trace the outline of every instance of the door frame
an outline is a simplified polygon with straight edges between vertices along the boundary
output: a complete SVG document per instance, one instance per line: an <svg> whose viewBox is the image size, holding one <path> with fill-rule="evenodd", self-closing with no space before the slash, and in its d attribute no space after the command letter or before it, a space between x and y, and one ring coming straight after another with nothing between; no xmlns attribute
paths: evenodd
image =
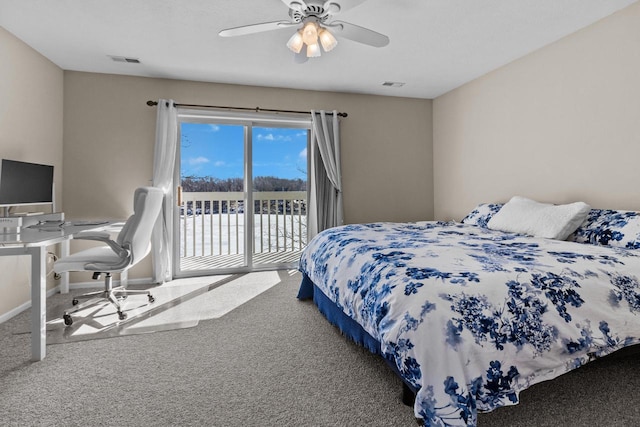
<svg viewBox="0 0 640 427"><path fill-rule="evenodd" d="M190 123L225 125L235 125L244 127L244 181L243 187L245 206L244 213L244 263L242 267L225 268L210 270L196 270L182 271L180 253L181 232L180 227L180 208L177 202L174 206L175 212L173 223L173 244L172 253L174 278L180 278L219 274L247 273L257 271L264 271L287 268L296 268L292 264L268 264L256 266L253 264L254 242L253 185L253 128L260 127L298 128L307 130L307 171L310 171L311 129L311 116L295 116L276 114L252 113L240 113L228 111L198 110L183 110L179 109L177 117L178 144L176 144L176 158L174 168L174 180L176 184L173 189L175 200L178 200L178 189L181 183L180 171L181 157L181 123ZM311 181L307 178L307 200L309 199Z"/></svg>

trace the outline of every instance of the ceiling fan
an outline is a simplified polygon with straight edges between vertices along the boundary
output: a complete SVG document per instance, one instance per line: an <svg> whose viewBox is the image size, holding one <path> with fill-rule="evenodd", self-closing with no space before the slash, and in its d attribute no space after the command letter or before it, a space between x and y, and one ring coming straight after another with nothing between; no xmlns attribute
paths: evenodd
<svg viewBox="0 0 640 427"><path fill-rule="evenodd" d="M282 0L289 9L290 20L260 23L221 30L218 34L223 37L231 37L287 28L300 27L287 42L287 47L295 53L296 62L304 62L311 57L317 57L321 55L321 50L327 52L331 50L338 44L334 35L375 47L385 47L389 42L389 38L381 33L343 21L333 20L334 16L343 11L363 3L366 0Z"/></svg>

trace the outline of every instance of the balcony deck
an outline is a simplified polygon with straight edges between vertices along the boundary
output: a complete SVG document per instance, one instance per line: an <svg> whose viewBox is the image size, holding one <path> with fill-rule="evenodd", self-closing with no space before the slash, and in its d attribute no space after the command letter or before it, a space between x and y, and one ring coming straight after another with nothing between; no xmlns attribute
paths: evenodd
<svg viewBox="0 0 640 427"><path fill-rule="evenodd" d="M245 241L245 217L244 194L237 192L184 192L180 212L180 272L191 274L199 271L210 272L237 269L246 269L244 252L247 245L254 248L251 270L272 267L282 267L291 268L297 266L301 252L306 245L306 192L300 191L291 192L254 192L250 232L254 236L249 245Z"/></svg>
<svg viewBox="0 0 640 427"><path fill-rule="evenodd" d="M233 254L229 255L202 256L182 257L180 263L181 271L185 272L203 270L214 270L243 267L245 262L243 254ZM296 267L300 257L301 251L285 251L253 254L253 263L254 267L289 264Z"/></svg>

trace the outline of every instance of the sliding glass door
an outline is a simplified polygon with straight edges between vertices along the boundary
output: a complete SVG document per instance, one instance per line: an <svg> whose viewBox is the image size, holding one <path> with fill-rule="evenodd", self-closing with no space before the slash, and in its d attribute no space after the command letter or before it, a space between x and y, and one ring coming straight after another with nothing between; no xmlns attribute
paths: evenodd
<svg viewBox="0 0 640 427"><path fill-rule="evenodd" d="M294 267L306 243L307 151L309 140L309 126L277 123L260 123L256 121L231 120L212 117L189 117L180 121L180 149L178 172L180 187L177 193L181 213L176 216L174 257L176 277L208 274L239 272Z"/></svg>

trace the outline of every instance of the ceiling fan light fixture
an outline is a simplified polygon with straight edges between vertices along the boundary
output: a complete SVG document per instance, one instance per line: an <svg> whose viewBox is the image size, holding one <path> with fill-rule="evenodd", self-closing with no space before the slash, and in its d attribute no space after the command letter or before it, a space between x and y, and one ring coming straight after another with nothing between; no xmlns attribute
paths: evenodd
<svg viewBox="0 0 640 427"><path fill-rule="evenodd" d="M335 37L331 33L330 31L325 28L321 28L318 34L320 41L321 45L325 52L328 52L335 48L338 43Z"/></svg>
<svg viewBox="0 0 640 427"><path fill-rule="evenodd" d="M320 47L318 43L314 43L312 44L308 44L307 47L307 57L317 57L321 56L321 52Z"/></svg>
<svg viewBox="0 0 640 427"><path fill-rule="evenodd" d="M302 31L298 30L300 31L296 31L286 44L289 49L295 53L300 53L304 44L304 43L302 35Z"/></svg>
<svg viewBox="0 0 640 427"><path fill-rule="evenodd" d="M308 58L321 56L322 51L330 52L338 45L337 36L373 47L383 47L389 45L389 37L375 31L346 22L335 20L336 15L345 9L356 6L365 0L281 0L288 8L289 20L265 22L224 29L217 34L222 37L231 37L248 35L287 28L295 28L295 33L291 34L286 43L287 48L295 53L296 62L306 62Z"/></svg>

